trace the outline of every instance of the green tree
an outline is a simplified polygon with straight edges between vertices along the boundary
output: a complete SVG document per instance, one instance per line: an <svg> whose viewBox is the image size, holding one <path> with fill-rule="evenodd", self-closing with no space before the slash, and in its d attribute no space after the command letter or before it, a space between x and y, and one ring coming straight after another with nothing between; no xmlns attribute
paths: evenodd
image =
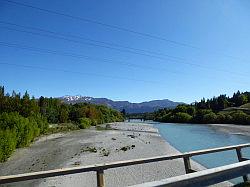
<svg viewBox="0 0 250 187"><path fill-rule="evenodd" d="M124 109L122 109L121 113L125 118L126 114L126 110Z"/></svg>
<svg viewBox="0 0 250 187"><path fill-rule="evenodd" d="M69 113L66 106L64 105L62 105L60 109L59 119L60 123L66 123L67 122L69 117Z"/></svg>
<svg viewBox="0 0 250 187"><path fill-rule="evenodd" d="M80 118L80 122L79 126L81 129L85 129L90 127L91 125L91 120L88 118Z"/></svg>
<svg viewBox="0 0 250 187"><path fill-rule="evenodd" d="M173 117L174 122L179 123L189 123L191 121L192 117L192 116L186 113L181 112L177 112L179 113L176 113Z"/></svg>
<svg viewBox="0 0 250 187"><path fill-rule="evenodd" d="M232 114L233 122L237 124L250 124L249 121L249 115L248 115L241 111L238 111Z"/></svg>
<svg viewBox="0 0 250 187"><path fill-rule="evenodd" d="M216 123L217 121L217 116L214 112L210 112L210 113L205 114L203 118L203 122L206 123Z"/></svg>

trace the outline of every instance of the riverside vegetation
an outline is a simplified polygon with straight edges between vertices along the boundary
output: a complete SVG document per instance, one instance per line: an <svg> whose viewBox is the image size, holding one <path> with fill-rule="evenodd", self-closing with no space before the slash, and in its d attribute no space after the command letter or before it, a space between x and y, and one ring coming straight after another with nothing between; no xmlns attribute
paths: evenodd
<svg viewBox="0 0 250 187"><path fill-rule="evenodd" d="M238 91L237 93L234 93L232 97L228 97L225 95L220 95L220 96L205 100L204 98L199 102L195 102L194 104L188 105L180 105L173 109L161 109L151 115L151 119L161 122L187 123L220 123L237 124L250 125L250 92L246 92L242 93Z"/></svg>
<svg viewBox="0 0 250 187"><path fill-rule="evenodd" d="M87 128L93 125L118 121L123 121L123 115L119 112L104 106L85 103L70 105L64 103L57 99L41 97L38 99L29 96L27 92L22 96L14 91L13 91L11 95L5 93L4 87L0 85L0 162L6 161L9 156L13 153L16 148L28 146L37 137L43 134L56 132L67 129L82 129Z"/></svg>

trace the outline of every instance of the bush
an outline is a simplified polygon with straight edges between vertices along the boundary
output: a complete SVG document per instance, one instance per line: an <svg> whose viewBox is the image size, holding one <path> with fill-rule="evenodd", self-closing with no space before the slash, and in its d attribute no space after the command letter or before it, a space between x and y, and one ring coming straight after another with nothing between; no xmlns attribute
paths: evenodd
<svg viewBox="0 0 250 187"><path fill-rule="evenodd" d="M250 124L249 115L248 115L241 111L238 111L232 114L233 122L237 124Z"/></svg>
<svg viewBox="0 0 250 187"><path fill-rule="evenodd" d="M220 113L218 114L217 115L217 123L221 124L226 123L227 123L226 120L226 115Z"/></svg>
<svg viewBox="0 0 250 187"><path fill-rule="evenodd" d="M172 113L167 113L169 114L165 114L161 119L162 122L169 122L173 121L173 118Z"/></svg>
<svg viewBox="0 0 250 187"><path fill-rule="evenodd" d="M91 119L91 126L95 126L98 125L98 121L95 119Z"/></svg>
<svg viewBox="0 0 250 187"><path fill-rule="evenodd" d="M41 134L48 133L78 129L78 124L80 128L87 128L92 125L96 125L100 123L104 123L118 121L123 121L124 117L121 113L106 106L103 106L86 103L79 103L72 105L65 104L58 99L40 97L38 100L33 97L31 99L27 92L22 96L13 91L12 95L6 94L5 93L4 87L0 86L0 162L6 160L15 149L16 148L27 146L37 137ZM64 125L57 126L56 128L50 128L49 130L48 122L53 124L64 123ZM75 125L66 124L73 122Z"/></svg>
<svg viewBox="0 0 250 187"><path fill-rule="evenodd" d="M16 142L15 131L7 130L1 131L0 129L0 162L6 161L7 159L14 151L16 147Z"/></svg>
<svg viewBox="0 0 250 187"><path fill-rule="evenodd" d="M177 112L179 113L176 113L173 117L174 122L179 123L187 123L191 121L192 117L192 116L186 113L181 112Z"/></svg>
<svg viewBox="0 0 250 187"><path fill-rule="evenodd" d="M209 113L204 115L203 120L204 123L216 123L217 121L217 115L215 113L211 112Z"/></svg>
<svg viewBox="0 0 250 187"><path fill-rule="evenodd" d="M36 137L40 135L41 130L39 127L43 128L42 130L46 129L47 127L47 122L42 120L46 120L38 116L31 117L27 118L23 117L16 112L12 112L10 113L4 113L0 114L0 162L5 161L11 154L16 148L21 147L28 146Z"/></svg>
<svg viewBox="0 0 250 187"><path fill-rule="evenodd" d="M80 118L80 122L79 127L81 129L85 129L90 127L91 125L91 120L88 118Z"/></svg>

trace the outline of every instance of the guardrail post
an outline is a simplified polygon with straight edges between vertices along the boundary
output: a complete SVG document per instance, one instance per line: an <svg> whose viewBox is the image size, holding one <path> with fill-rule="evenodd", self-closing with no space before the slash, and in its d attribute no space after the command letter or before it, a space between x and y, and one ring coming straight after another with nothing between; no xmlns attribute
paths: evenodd
<svg viewBox="0 0 250 187"><path fill-rule="evenodd" d="M184 163L186 174L191 173L191 169L190 158L188 157L183 157Z"/></svg>
<svg viewBox="0 0 250 187"><path fill-rule="evenodd" d="M238 156L238 161L241 162L246 160L247 159L243 158L241 150L241 148L236 148L237 158ZM245 175L243 177L244 182L247 182L248 181L248 177L249 176Z"/></svg>
<svg viewBox="0 0 250 187"><path fill-rule="evenodd" d="M97 173L97 187L105 187L104 178L104 171L102 170L98 170Z"/></svg>

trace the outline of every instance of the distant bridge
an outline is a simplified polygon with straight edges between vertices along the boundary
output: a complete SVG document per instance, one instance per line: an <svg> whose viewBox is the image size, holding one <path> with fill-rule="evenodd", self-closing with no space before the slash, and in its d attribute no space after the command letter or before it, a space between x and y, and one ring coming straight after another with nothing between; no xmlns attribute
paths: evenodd
<svg viewBox="0 0 250 187"><path fill-rule="evenodd" d="M143 122L146 120L143 118L136 118L130 117L126 119L128 120L126 121L130 122L132 120L139 120Z"/></svg>
<svg viewBox="0 0 250 187"><path fill-rule="evenodd" d="M6 176L0 176L0 184L4 184L23 181L51 177L80 173L95 171L97 175L97 187L105 187L104 175L104 171L113 168L149 163L177 159L183 159L185 168L186 175L183 175L152 182L136 185L133 187L168 187L173 186L177 187L198 186L206 186L215 184L235 178L242 176L244 181L248 181L248 176L246 175L250 173L250 160L242 156L241 148L242 149L250 146L250 144L239 144L241 145L230 146L208 149L189 152L168 156L160 156L147 158L113 162L109 163L100 164L85 166L44 171L29 173ZM239 163L236 163L228 165L200 171L196 171L192 169L190 162L190 157L201 155L218 152L227 151L229 150L235 150L238 158Z"/></svg>

